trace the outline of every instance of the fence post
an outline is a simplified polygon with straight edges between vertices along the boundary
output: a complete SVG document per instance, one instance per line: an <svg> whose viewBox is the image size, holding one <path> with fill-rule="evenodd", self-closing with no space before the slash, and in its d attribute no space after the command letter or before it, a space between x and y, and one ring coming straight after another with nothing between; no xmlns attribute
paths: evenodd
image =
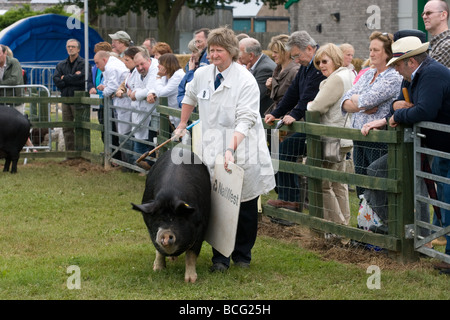
<svg viewBox="0 0 450 320"><path fill-rule="evenodd" d="M398 143L394 145L390 144L388 150L388 178L401 181L400 193L396 194L388 193L389 213L389 234L400 239L400 251L396 252L390 252L390 255L394 255L395 259L405 263L418 260L418 254L414 248L414 239L405 239L405 226L414 223L415 212L414 203L414 167L413 142L405 142L405 127L400 125L397 129L399 136ZM391 170L394 168L398 170Z"/></svg>
<svg viewBox="0 0 450 320"><path fill-rule="evenodd" d="M104 128L102 133L104 138L104 168L106 169L110 169L111 167L111 155L112 151L111 146L112 141L111 138L111 128L112 130L111 121L111 114L112 110L111 110L110 106L112 103L112 99L109 97L104 97L103 116L103 124Z"/></svg>
<svg viewBox="0 0 450 320"><path fill-rule="evenodd" d="M319 218L323 218L323 203L322 180L315 178L308 178L308 187L309 209L309 215ZM317 136L308 134L306 135L307 149L307 165L309 166L322 167L322 145L320 136ZM320 123L320 112L306 112L306 122L313 123Z"/></svg>
<svg viewBox="0 0 450 320"><path fill-rule="evenodd" d="M75 151L84 151L91 152L90 133L90 129L86 129L82 127L81 122L90 122L90 109L91 111L90 105L84 105L78 102L75 106L75 120L74 118L75 124L74 132L75 138ZM82 91L74 92L74 97L88 97L90 93Z"/></svg>

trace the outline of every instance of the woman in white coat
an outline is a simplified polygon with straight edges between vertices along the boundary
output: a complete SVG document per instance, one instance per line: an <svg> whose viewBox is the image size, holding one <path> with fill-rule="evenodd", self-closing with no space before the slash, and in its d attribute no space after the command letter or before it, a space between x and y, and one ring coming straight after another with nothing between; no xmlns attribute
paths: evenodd
<svg viewBox="0 0 450 320"><path fill-rule="evenodd" d="M259 196L272 190L275 186L274 173L259 112L259 87L253 75L236 62L239 54L238 41L233 31L227 28L219 28L211 31L208 37L208 46L210 65L200 68L196 72L192 81L187 85L185 97L182 102L182 109L181 120L174 134L182 133L194 108L198 104L200 118L202 126L202 160L208 167L213 178L215 160L217 155L224 155L224 166L227 170L229 161L235 163L244 169L244 177L235 247L231 257L237 266L248 267L251 259L251 250L256 240L257 228L257 201ZM213 254L211 271L223 271L229 268L230 262L230 257L225 257L213 248Z"/></svg>
<svg viewBox="0 0 450 320"><path fill-rule="evenodd" d="M327 79L323 80L319 87L319 91L314 100L306 106L308 111L318 111L321 115L321 124L332 126L345 127L351 127L351 123L350 119L346 120L340 109L340 101L343 95L351 88L355 76L351 70L343 66L344 62L344 58L341 49L335 45L330 43L323 46L317 51L314 60L315 67L320 70ZM322 185L323 195L324 218L341 224L348 225L350 218L350 213L348 187L346 184L324 180ZM335 163L324 161L323 167L331 170L346 171L346 164L345 155L352 150L353 143L351 140L341 139L340 141L342 161Z"/></svg>
<svg viewBox="0 0 450 320"><path fill-rule="evenodd" d="M185 75L184 71L179 64L178 60L174 54L170 53L166 53L159 57L158 72L154 87L149 92L147 99L147 103L155 103L157 98L162 97L167 97L169 107L179 109L177 98L178 92L178 86ZM168 116L175 129L178 126L180 119L172 116Z"/></svg>

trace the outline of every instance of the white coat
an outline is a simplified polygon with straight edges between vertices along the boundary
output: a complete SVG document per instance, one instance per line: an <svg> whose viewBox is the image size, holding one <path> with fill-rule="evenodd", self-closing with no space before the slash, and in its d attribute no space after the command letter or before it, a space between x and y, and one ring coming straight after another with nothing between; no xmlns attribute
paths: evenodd
<svg viewBox="0 0 450 320"><path fill-rule="evenodd" d="M147 128L152 120L152 125L155 121L155 126L159 118L155 108L151 115L147 117L147 113L159 102L157 101L153 104L148 103L146 100L148 93L155 83L158 70L158 61L152 58L150 67L146 76L142 79L140 74L134 69L135 75L131 77L127 84L131 90L135 92L136 101L132 101L132 107L134 110L141 111L140 113L136 112L132 112L132 122L136 125L141 123L142 127L136 130L134 134L135 138L144 140L148 139L148 133L149 129Z"/></svg>
<svg viewBox="0 0 450 320"><path fill-rule="evenodd" d="M208 167L213 178L215 159L218 154L224 155L235 130L246 137L239 145L235 153L235 163L244 169L244 179L241 200L246 201L251 200L262 194L267 193L275 187L274 173L263 126L259 111L260 99L259 87L253 75L240 65L233 62L225 73L223 82L215 91L214 86L214 81L216 73L216 67L212 65L201 67L195 72L193 80L187 84L185 97L182 102L194 106L198 104L200 118L202 125L202 160Z"/></svg>
<svg viewBox="0 0 450 320"><path fill-rule="evenodd" d="M129 70L122 61L113 56L110 56L105 66L105 71L103 72L103 76L104 80L103 83L105 87L103 91L103 96L112 96L117 90L121 83L125 80L129 73ZM120 108L114 110L118 120L129 122L131 121L131 100L127 97L122 98L112 97L113 105ZM127 133L131 131L131 124L119 122L117 126L118 133L123 134ZM125 110L121 108L126 108Z"/></svg>
<svg viewBox="0 0 450 320"><path fill-rule="evenodd" d="M168 106L175 109L179 109L177 98L178 92L178 87L180 83L185 75L184 69L178 69L168 80L166 76L164 76L156 80L155 86L149 91L153 93L158 97L167 97L168 101ZM170 121L177 127L181 119L170 116Z"/></svg>
<svg viewBox="0 0 450 320"><path fill-rule="evenodd" d="M351 88L355 77L352 71L345 67L341 67L336 70L326 79L321 82L319 87L319 91L314 100L308 104L307 109L309 111L319 111L321 115L321 124L332 126L344 127L351 128L351 118L346 120L346 116L343 116L340 107L341 97ZM352 140L344 139L340 140L341 147L349 147L353 146Z"/></svg>

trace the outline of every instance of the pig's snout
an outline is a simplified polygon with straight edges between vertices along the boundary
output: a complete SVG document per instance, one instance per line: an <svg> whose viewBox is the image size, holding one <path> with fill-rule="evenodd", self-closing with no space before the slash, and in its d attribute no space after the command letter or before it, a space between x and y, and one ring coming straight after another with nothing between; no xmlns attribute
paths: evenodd
<svg viewBox="0 0 450 320"><path fill-rule="evenodd" d="M174 233L169 229L159 229L157 235L157 241L161 248L162 248L169 254L175 252L177 246L176 245L176 237Z"/></svg>
<svg viewBox="0 0 450 320"><path fill-rule="evenodd" d="M174 234L170 232L166 232L161 236L160 241L161 245L166 246L168 246L173 245L176 239Z"/></svg>

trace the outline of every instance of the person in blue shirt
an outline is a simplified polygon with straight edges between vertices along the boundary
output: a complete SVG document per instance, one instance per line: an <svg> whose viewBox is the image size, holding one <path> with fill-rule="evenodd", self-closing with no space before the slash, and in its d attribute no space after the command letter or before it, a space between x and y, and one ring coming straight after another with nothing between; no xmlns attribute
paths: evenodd
<svg viewBox="0 0 450 320"><path fill-rule="evenodd" d="M98 85L103 84L103 75L101 70L94 64L92 68L92 80L94 87L90 89L89 94L98 94L99 98L103 98L103 92L97 89ZM112 47L110 43L106 42L98 42L94 47L94 52L96 53L102 51L112 52ZM100 124L104 124L104 106L100 104L98 109L96 109L97 113L97 117ZM104 141L104 136L102 133L102 141Z"/></svg>
<svg viewBox="0 0 450 320"><path fill-rule="evenodd" d="M185 88L187 84L193 79L195 71L200 67L205 66L210 64L208 59L207 44L207 40L210 30L206 28L202 28L194 32L194 43L196 47L200 52L200 57L198 61L190 61L189 71L185 69L186 73L179 85L177 99L179 107L180 109L182 106L182 101L185 95ZM190 60L194 59L192 56Z"/></svg>

